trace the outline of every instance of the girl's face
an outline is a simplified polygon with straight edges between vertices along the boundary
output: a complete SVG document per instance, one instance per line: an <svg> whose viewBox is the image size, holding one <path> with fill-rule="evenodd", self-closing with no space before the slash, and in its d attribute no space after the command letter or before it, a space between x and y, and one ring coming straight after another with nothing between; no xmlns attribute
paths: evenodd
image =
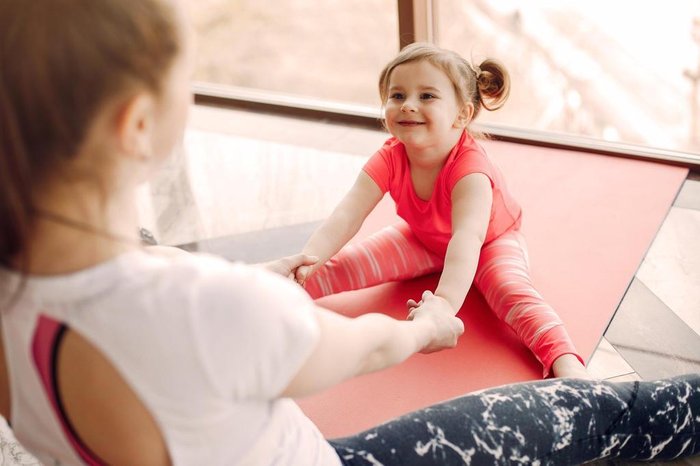
<svg viewBox="0 0 700 466"><path fill-rule="evenodd" d="M385 105L385 118L387 127L390 133L411 149L422 149L444 145L445 141L451 141L455 135L460 135L464 125L459 117L462 107L458 101L452 82L444 72L426 60L400 64L391 72L388 88L388 99Z"/></svg>

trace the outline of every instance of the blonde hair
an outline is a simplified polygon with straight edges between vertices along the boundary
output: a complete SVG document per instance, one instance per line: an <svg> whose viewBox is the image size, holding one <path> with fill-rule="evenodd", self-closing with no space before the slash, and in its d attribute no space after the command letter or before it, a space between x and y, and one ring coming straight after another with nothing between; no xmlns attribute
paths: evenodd
<svg viewBox="0 0 700 466"><path fill-rule="evenodd" d="M504 104L509 95L510 89L510 77L504 66L494 59L486 59L476 68L468 61L455 52L441 48L429 43L414 43L407 46L391 61L387 64L380 74L379 83L379 92L382 104L385 105L388 99L388 93L389 83L393 70L400 65L413 62L426 61L440 69L448 76L454 87L458 99L462 105L473 104L474 112L472 119L476 118L482 106L489 111L497 110Z"/></svg>

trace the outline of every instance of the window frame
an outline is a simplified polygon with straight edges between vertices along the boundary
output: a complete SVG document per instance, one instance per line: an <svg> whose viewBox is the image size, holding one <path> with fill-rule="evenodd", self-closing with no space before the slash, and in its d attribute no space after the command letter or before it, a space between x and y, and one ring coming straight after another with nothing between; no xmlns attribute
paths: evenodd
<svg viewBox="0 0 700 466"><path fill-rule="evenodd" d="M270 91L201 82L195 82L192 87L196 104L253 111L308 119L321 120L376 129L382 129L380 110L365 105L337 102ZM676 150L657 148L622 142L612 142L584 136L550 132L495 124L476 124L474 128L487 134L493 139L545 147L576 150L583 152L657 162L685 167L694 170L700 170L700 154ZM397 0L397 9L400 48L417 41L435 42L438 36L437 11L439 0Z"/></svg>

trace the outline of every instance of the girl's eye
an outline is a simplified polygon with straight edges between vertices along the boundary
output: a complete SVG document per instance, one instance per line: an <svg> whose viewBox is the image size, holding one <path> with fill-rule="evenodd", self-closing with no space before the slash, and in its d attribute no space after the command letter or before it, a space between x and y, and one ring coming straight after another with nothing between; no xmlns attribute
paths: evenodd
<svg viewBox="0 0 700 466"><path fill-rule="evenodd" d="M395 93L391 94L390 98L396 100L400 100L404 98L404 95L401 93Z"/></svg>
<svg viewBox="0 0 700 466"><path fill-rule="evenodd" d="M436 96L432 94L428 93L424 93L419 97L423 100L428 100L436 98Z"/></svg>

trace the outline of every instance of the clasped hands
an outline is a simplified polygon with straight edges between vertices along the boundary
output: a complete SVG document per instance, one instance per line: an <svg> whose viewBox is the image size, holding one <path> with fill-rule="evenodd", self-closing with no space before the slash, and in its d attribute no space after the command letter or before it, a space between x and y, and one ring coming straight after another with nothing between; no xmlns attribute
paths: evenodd
<svg viewBox="0 0 700 466"><path fill-rule="evenodd" d="M305 270L318 261L318 257L300 253L294 255L281 258L264 263L258 265L272 272L289 278L303 284L297 277L299 269Z"/></svg>
<svg viewBox="0 0 700 466"><path fill-rule="evenodd" d="M407 320L420 321L427 321L434 329L428 343L422 348L421 353L429 353L455 347L458 339L464 331L463 322L455 316L456 312L447 300L427 290L422 293L420 302L409 298L407 302L408 313ZM268 270L296 281L302 285L312 266L318 261L317 257L301 253L264 263L259 265Z"/></svg>
<svg viewBox="0 0 700 466"><path fill-rule="evenodd" d="M446 349L455 347L458 339L465 331L463 321L455 316L456 313L449 302L444 298L434 295L431 291L427 290L422 293L422 299L418 302L412 299L407 300L407 305L409 313L407 319L416 321L428 319L435 327L435 332L433 337L429 343L419 352L423 353L430 353Z"/></svg>

